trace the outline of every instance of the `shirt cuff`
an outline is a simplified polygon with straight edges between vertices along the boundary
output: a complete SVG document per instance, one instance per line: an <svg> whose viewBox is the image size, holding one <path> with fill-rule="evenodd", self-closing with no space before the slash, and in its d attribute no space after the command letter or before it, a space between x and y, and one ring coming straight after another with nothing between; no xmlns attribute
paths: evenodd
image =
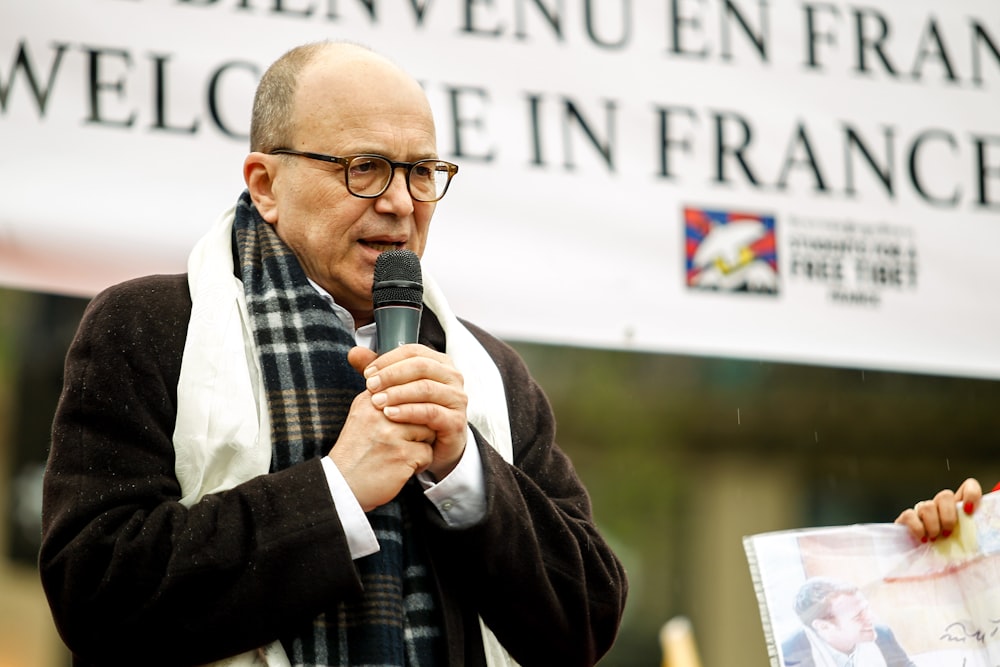
<svg viewBox="0 0 1000 667"><path fill-rule="evenodd" d="M328 457L323 456L322 464L337 513L345 533L352 558L357 559L378 552L380 547L374 532L363 510L346 481L334 462Z"/></svg>
<svg viewBox="0 0 1000 667"><path fill-rule="evenodd" d="M448 526L455 528L464 528L475 524L485 516L486 510L484 474L480 455L472 429L468 428L466 447L457 465L446 477L435 483L429 475L421 473L417 476L424 488L425 497L435 505Z"/></svg>

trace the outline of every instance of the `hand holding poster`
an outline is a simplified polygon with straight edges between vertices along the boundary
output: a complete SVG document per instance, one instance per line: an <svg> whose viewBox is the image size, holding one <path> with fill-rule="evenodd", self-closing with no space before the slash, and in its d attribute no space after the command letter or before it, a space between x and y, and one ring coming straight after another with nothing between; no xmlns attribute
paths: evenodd
<svg viewBox="0 0 1000 667"><path fill-rule="evenodd" d="M744 544L757 594L772 667L995 667L1000 664L1000 492L987 495L971 518L961 513L959 526L949 539L918 545L903 526L891 524L871 524L774 532L745 537Z"/></svg>

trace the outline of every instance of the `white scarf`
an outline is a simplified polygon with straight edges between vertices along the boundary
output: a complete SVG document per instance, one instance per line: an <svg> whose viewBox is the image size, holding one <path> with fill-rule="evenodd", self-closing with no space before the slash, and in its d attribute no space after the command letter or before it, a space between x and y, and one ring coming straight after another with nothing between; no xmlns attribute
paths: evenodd
<svg viewBox="0 0 1000 667"><path fill-rule="evenodd" d="M806 628L806 634L811 645L814 662L816 667L841 667L834 655L834 649L821 638L810 628ZM852 667L887 667L886 661L879 647L873 642L865 642L857 645L853 655Z"/></svg>
<svg viewBox="0 0 1000 667"><path fill-rule="evenodd" d="M189 507L207 494L218 492L269 472L271 457L270 420L258 357L250 326L242 282L234 276L231 235L235 206L222 215L191 252L187 265L192 307L178 385L178 407L173 441L176 455L175 471L181 488L181 503ZM437 316L446 336L446 352L463 375L468 399L467 418L508 463L512 461L512 444L506 398L498 368L475 337L458 321L434 280L423 270L424 304ZM211 664L215 667L248 667L252 665L286 667L290 664L279 641L268 646ZM487 667L517 667L515 662L480 618Z"/></svg>

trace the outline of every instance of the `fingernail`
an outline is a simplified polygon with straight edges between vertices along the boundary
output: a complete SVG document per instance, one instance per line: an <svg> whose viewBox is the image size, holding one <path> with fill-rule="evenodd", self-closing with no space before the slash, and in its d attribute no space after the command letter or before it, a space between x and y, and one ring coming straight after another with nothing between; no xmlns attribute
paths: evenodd
<svg viewBox="0 0 1000 667"><path fill-rule="evenodd" d="M387 397L386 393L378 393L372 396L372 402L378 407L383 407L387 402Z"/></svg>
<svg viewBox="0 0 1000 667"><path fill-rule="evenodd" d="M972 515L974 508L974 503L970 501L965 501L963 508L967 515Z"/></svg>
<svg viewBox="0 0 1000 667"><path fill-rule="evenodd" d="M922 536L920 541L923 543L927 543L928 542L928 538L925 534L925 536Z"/></svg>
<svg viewBox="0 0 1000 667"><path fill-rule="evenodd" d="M366 386L368 390L373 391L377 390L381 385L381 381L379 375L374 375L369 377L366 381Z"/></svg>
<svg viewBox="0 0 1000 667"><path fill-rule="evenodd" d="M953 532L949 530L946 530L942 531L942 537L945 538L949 538L952 533Z"/></svg>
<svg viewBox="0 0 1000 667"><path fill-rule="evenodd" d="M396 406L391 406L384 408L383 413L388 417L392 417L397 416L400 412L400 408Z"/></svg>
<svg viewBox="0 0 1000 667"><path fill-rule="evenodd" d="M366 367L363 374L366 378L370 377L376 373L377 369L375 365L371 365Z"/></svg>

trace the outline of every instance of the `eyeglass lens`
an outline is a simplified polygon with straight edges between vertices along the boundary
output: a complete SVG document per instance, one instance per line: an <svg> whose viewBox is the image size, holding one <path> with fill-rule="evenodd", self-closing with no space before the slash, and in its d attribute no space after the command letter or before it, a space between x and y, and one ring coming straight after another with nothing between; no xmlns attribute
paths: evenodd
<svg viewBox="0 0 1000 667"><path fill-rule="evenodd" d="M371 156L353 157L347 170L347 183L350 190L359 195L376 195L384 190L393 176L394 171L390 162L382 158ZM433 201L443 196L450 178L450 171L447 163L434 160L424 160L416 162L408 173L410 195L419 200Z"/></svg>

